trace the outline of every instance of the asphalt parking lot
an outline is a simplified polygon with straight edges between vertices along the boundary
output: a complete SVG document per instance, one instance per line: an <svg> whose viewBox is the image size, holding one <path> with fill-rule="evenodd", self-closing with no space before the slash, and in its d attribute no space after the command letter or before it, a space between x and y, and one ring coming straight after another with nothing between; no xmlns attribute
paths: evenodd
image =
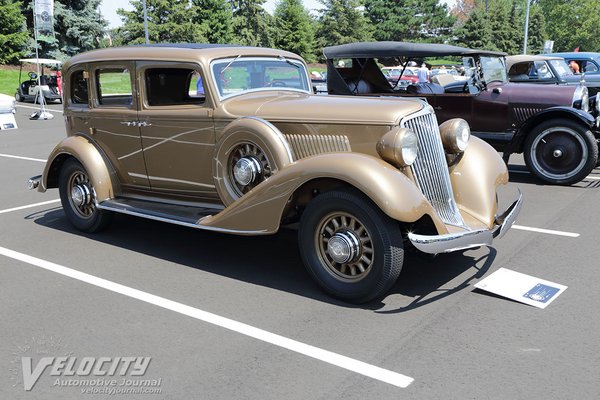
<svg viewBox="0 0 600 400"><path fill-rule="evenodd" d="M46 156L65 133L60 105L52 105L54 121L28 121L32 108L17 107L18 130L0 131L0 338L0 399L393 399L550 399L597 398L600 393L598 383L600 336L597 234L599 224L600 168L579 184L569 187L543 186L527 173L519 156L512 156L510 189L523 191L525 202L516 227L491 247L431 258L408 254L400 279L384 299L361 306L352 306L329 298L316 287L301 264L294 231L285 229L268 237L236 237L200 231L117 214L110 229L94 235L82 234L69 225L60 206L56 188L43 194L25 189L27 178L41 173ZM69 376L53 375L49 366L29 391L24 390L23 357L31 357L33 369L40 358L61 356L83 358L151 357L143 379L156 381L152 393L122 394L85 394L82 387L61 385ZM474 284L502 267L569 286L545 311L476 290ZM404 379L404 385L389 384Z"/></svg>

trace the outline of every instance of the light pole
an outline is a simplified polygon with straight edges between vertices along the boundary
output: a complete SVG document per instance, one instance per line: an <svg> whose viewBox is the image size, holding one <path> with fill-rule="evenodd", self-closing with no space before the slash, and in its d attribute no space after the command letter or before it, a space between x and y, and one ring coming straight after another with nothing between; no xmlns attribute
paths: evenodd
<svg viewBox="0 0 600 400"><path fill-rule="evenodd" d="M530 7L530 0L527 0L526 18L525 22L524 37L523 54L527 54L527 50L528 30L529 17Z"/></svg>
<svg viewBox="0 0 600 400"><path fill-rule="evenodd" d="M143 11L144 21L145 39L145 43L148 44L149 44L148 22L147 15L147 9L146 0L143 0Z"/></svg>

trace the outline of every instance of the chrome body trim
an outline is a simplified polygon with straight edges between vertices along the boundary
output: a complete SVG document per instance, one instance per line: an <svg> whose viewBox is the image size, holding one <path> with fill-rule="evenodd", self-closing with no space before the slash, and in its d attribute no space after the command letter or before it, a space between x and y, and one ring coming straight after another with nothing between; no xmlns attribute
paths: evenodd
<svg viewBox="0 0 600 400"><path fill-rule="evenodd" d="M431 254L446 253L484 246L490 246L495 238L501 238L513 225L521 209L523 198L522 194L519 190L519 196L504 213L496 218L497 225L491 230L484 229L480 230L471 230L463 232L440 235L422 235L409 232L408 237L411 243L420 251Z"/></svg>
<svg viewBox="0 0 600 400"><path fill-rule="evenodd" d="M423 193L425 197L437 212L441 220L447 224L468 229L461 215L455 200L449 174L445 151L443 147L439 129L435 115L432 108L428 107L401 120L400 126L410 129L416 133L418 138L418 152L416 160L410 167L415 178L417 185Z"/></svg>
<svg viewBox="0 0 600 400"><path fill-rule="evenodd" d="M32 190L38 188L42 178L42 175L38 175L28 179L27 186L29 190Z"/></svg>

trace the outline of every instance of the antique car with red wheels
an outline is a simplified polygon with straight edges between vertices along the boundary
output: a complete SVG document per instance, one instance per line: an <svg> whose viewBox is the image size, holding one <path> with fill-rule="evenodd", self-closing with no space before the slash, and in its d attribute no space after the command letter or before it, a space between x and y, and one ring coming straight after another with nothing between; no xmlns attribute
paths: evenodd
<svg viewBox="0 0 600 400"><path fill-rule="evenodd" d="M115 213L123 213L198 229L242 235L266 235L275 233L282 225L298 223L298 242L302 259L310 275L330 295L352 302L365 302L384 294L398 278L404 262L404 249L408 246L433 254L490 245L511 227L522 205L520 193L506 209L498 209L497 189L508 182L507 168L496 151L484 142L471 136L467 122L456 118L438 126L433 109L422 100L375 99L313 95L306 64L298 55L280 50L246 47L190 44L137 46L97 50L75 56L64 65L65 89L64 113L68 135L52 151L42 175L30 178L29 186L43 192L57 187L67 219L79 230L92 233L106 227Z"/></svg>
<svg viewBox="0 0 600 400"><path fill-rule="evenodd" d="M561 85L551 86L508 82L505 61L505 53L472 49L442 44L395 42L361 42L324 48L328 71L328 93L335 95L423 97L433 107L440 122L462 117L470 124L473 134L489 143L502 152L506 161L512 153L523 153L528 169L540 179L551 184L569 185L580 181L588 176L597 163L600 132L597 108L590 109L588 90L584 85L572 86ZM467 79L442 85L433 82L421 83L395 91L390 88L379 66L378 59L401 59L406 66L409 62L452 57L463 64Z"/></svg>

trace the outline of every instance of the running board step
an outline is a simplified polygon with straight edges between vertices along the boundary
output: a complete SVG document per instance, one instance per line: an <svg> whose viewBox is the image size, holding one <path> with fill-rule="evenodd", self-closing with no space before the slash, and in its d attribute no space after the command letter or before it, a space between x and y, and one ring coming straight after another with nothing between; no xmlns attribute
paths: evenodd
<svg viewBox="0 0 600 400"><path fill-rule="evenodd" d="M190 206L176 205L144 200L125 198L117 198L115 199L105 200L98 204L98 208L105 210L166 222L181 225L198 228L198 221L203 218L220 212L223 208L194 207Z"/></svg>

